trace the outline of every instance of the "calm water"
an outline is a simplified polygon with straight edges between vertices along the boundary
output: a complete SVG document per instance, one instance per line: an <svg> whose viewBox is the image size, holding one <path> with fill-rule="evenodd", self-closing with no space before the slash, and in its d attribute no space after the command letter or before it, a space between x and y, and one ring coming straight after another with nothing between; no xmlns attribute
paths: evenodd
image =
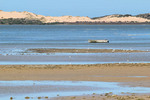
<svg viewBox="0 0 150 100"><path fill-rule="evenodd" d="M33 97L28 100L40 100L36 97L42 97L41 100L46 100L44 97L48 96L50 100L51 100L52 97L59 97L57 96L59 93L59 96L75 96L90 95L94 93L99 94L103 94L111 92L114 94L120 95L124 95L122 92L130 94L128 93L150 93L150 88L148 87L131 87L122 85L120 85L124 83L112 82L101 82L83 81L0 81L0 88L4 91L0 91L0 98L3 100L10 100L10 96L11 97L15 98L12 100L25 100L25 97Z"/></svg>
<svg viewBox="0 0 150 100"><path fill-rule="evenodd" d="M0 64L84 64L107 63L115 63L119 62L124 63L147 62L150 62L150 53L107 53L87 54L89 53L83 54L79 53L79 54L62 53L52 54L35 54L31 53L23 54L22 56L22 52L29 48L82 48L111 49L130 49L149 50L150 52L150 25L0 25ZM111 42L109 43L96 43L94 44L88 43L88 39L107 39Z"/></svg>
<svg viewBox="0 0 150 100"><path fill-rule="evenodd" d="M1 25L0 28L0 48L16 48L14 47L21 48L28 48L39 47L60 48L114 48L133 49L149 49L150 51L150 25L47 25L42 25L44 26L36 25ZM88 39L107 39L111 42L108 44L92 44L88 43Z"/></svg>

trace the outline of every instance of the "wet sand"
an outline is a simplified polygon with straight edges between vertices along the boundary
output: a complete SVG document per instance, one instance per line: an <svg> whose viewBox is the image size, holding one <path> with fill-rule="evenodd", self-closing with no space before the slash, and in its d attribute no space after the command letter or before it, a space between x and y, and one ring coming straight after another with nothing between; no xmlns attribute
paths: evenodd
<svg viewBox="0 0 150 100"><path fill-rule="evenodd" d="M137 94L125 95L126 96L122 95L114 95L110 93L107 93L103 95L99 94L88 95L80 96L74 96L60 97L48 99L49 100L150 100L150 95L135 95Z"/></svg>
<svg viewBox="0 0 150 100"><path fill-rule="evenodd" d="M114 49L46 49L42 48L40 49L28 49L27 52L29 51L37 53L132 53L135 52L133 53L138 52L149 52L149 51L135 50L128 50Z"/></svg>
<svg viewBox="0 0 150 100"><path fill-rule="evenodd" d="M113 82L122 82L121 86L127 86L138 87L136 86L145 87L150 87L150 72L149 74L150 68L150 64L148 63L143 63L127 64L123 63L121 64L117 63L115 64L103 64L83 65L0 65L0 80L6 81L17 80L43 80L66 81L94 81ZM90 100L127 100L127 99L131 100L135 100L139 99L140 100L144 100L142 99L149 100L150 98L148 93L148 95L144 94L139 94L129 95L123 94L122 96L112 95L108 94L110 95L102 94L104 95L98 94L95 94L91 95L75 96L63 97L59 96L55 98L46 98L49 100L83 100L81 99Z"/></svg>
<svg viewBox="0 0 150 100"><path fill-rule="evenodd" d="M0 65L0 80L59 80L78 81L96 81L115 82L125 82L133 86L146 86L150 87L150 83L149 85L150 79L150 72L149 74L150 68L150 64L148 63L138 63L136 64L105 64L85 65Z"/></svg>
<svg viewBox="0 0 150 100"><path fill-rule="evenodd" d="M150 95L148 94L143 94L145 93L149 93L150 88L136 87L130 87L120 86L117 84L113 82L112 83L108 82L97 82L79 81L0 81L0 89L3 91L0 91L0 94L4 94L6 96L4 97L0 97L3 100L11 100L8 98L12 98L10 96L16 100L22 100L26 99L33 100L38 100L39 97L42 100L83 100L81 99L90 100L103 100L104 97L107 100L124 100L129 99L131 100L131 98L137 100L137 98L149 98ZM142 94L137 94L137 93L141 93Z"/></svg>

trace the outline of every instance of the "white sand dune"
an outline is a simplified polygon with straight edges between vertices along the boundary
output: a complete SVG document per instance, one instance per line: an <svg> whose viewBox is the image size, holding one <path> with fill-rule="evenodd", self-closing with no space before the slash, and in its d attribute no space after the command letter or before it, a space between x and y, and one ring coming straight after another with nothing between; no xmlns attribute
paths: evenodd
<svg viewBox="0 0 150 100"><path fill-rule="evenodd" d="M25 12L15 12L17 11L9 12L5 12L1 10L0 11L0 19L16 18L21 18L32 19L36 19L41 21L45 23L63 22L75 22L80 21L80 22L84 21L91 22L105 22L103 21L108 22L132 22L130 21L139 22L150 22L150 20L143 18L133 16L125 17L119 17L112 15L96 19L95 20L88 17L72 16L67 16L55 17L49 16L37 15L33 13L24 11Z"/></svg>

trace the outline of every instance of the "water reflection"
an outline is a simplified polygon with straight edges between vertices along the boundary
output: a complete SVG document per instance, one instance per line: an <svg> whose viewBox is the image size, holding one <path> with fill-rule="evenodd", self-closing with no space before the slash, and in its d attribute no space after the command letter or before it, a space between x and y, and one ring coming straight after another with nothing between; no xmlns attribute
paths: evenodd
<svg viewBox="0 0 150 100"><path fill-rule="evenodd" d="M1 89L0 93L1 99L6 100L10 100L10 97L16 98L13 100L21 100L25 98L26 97L32 97L32 100L37 100L38 98L36 97L57 97L58 95L61 96L68 96L85 95L94 93L98 94L102 94L106 93L111 92L114 94L120 95L122 92L127 93L150 93L150 88L148 87L133 87L123 86L119 85L122 83L114 82L101 82L83 81L0 81L0 89Z"/></svg>

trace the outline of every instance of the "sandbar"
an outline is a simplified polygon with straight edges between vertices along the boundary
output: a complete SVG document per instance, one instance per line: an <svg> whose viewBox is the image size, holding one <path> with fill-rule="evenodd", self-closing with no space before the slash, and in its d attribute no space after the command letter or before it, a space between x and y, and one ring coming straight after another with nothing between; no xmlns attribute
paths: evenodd
<svg viewBox="0 0 150 100"><path fill-rule="evenodd" d="M103 64L83 65L0 65L0 80L55 80L60 81L58 80L77 81L95 81L114 82L125 82L133 86L146 86L150 87L150 83L149 85L150 79L150 72L149 74L150 68L150 63L119 63L115 63L113 64Z"/></svg>
<svg viewBox="0 0 150 100"><path fill-rule="evenodd" d="M135 50L128 50L114 49L53 49L39 48L35 49L37 48L33 49L29 49L26 51L29 51L37 53L131 53L135 52L133 53L138 52L149 52L149 51Z"/></svg>

